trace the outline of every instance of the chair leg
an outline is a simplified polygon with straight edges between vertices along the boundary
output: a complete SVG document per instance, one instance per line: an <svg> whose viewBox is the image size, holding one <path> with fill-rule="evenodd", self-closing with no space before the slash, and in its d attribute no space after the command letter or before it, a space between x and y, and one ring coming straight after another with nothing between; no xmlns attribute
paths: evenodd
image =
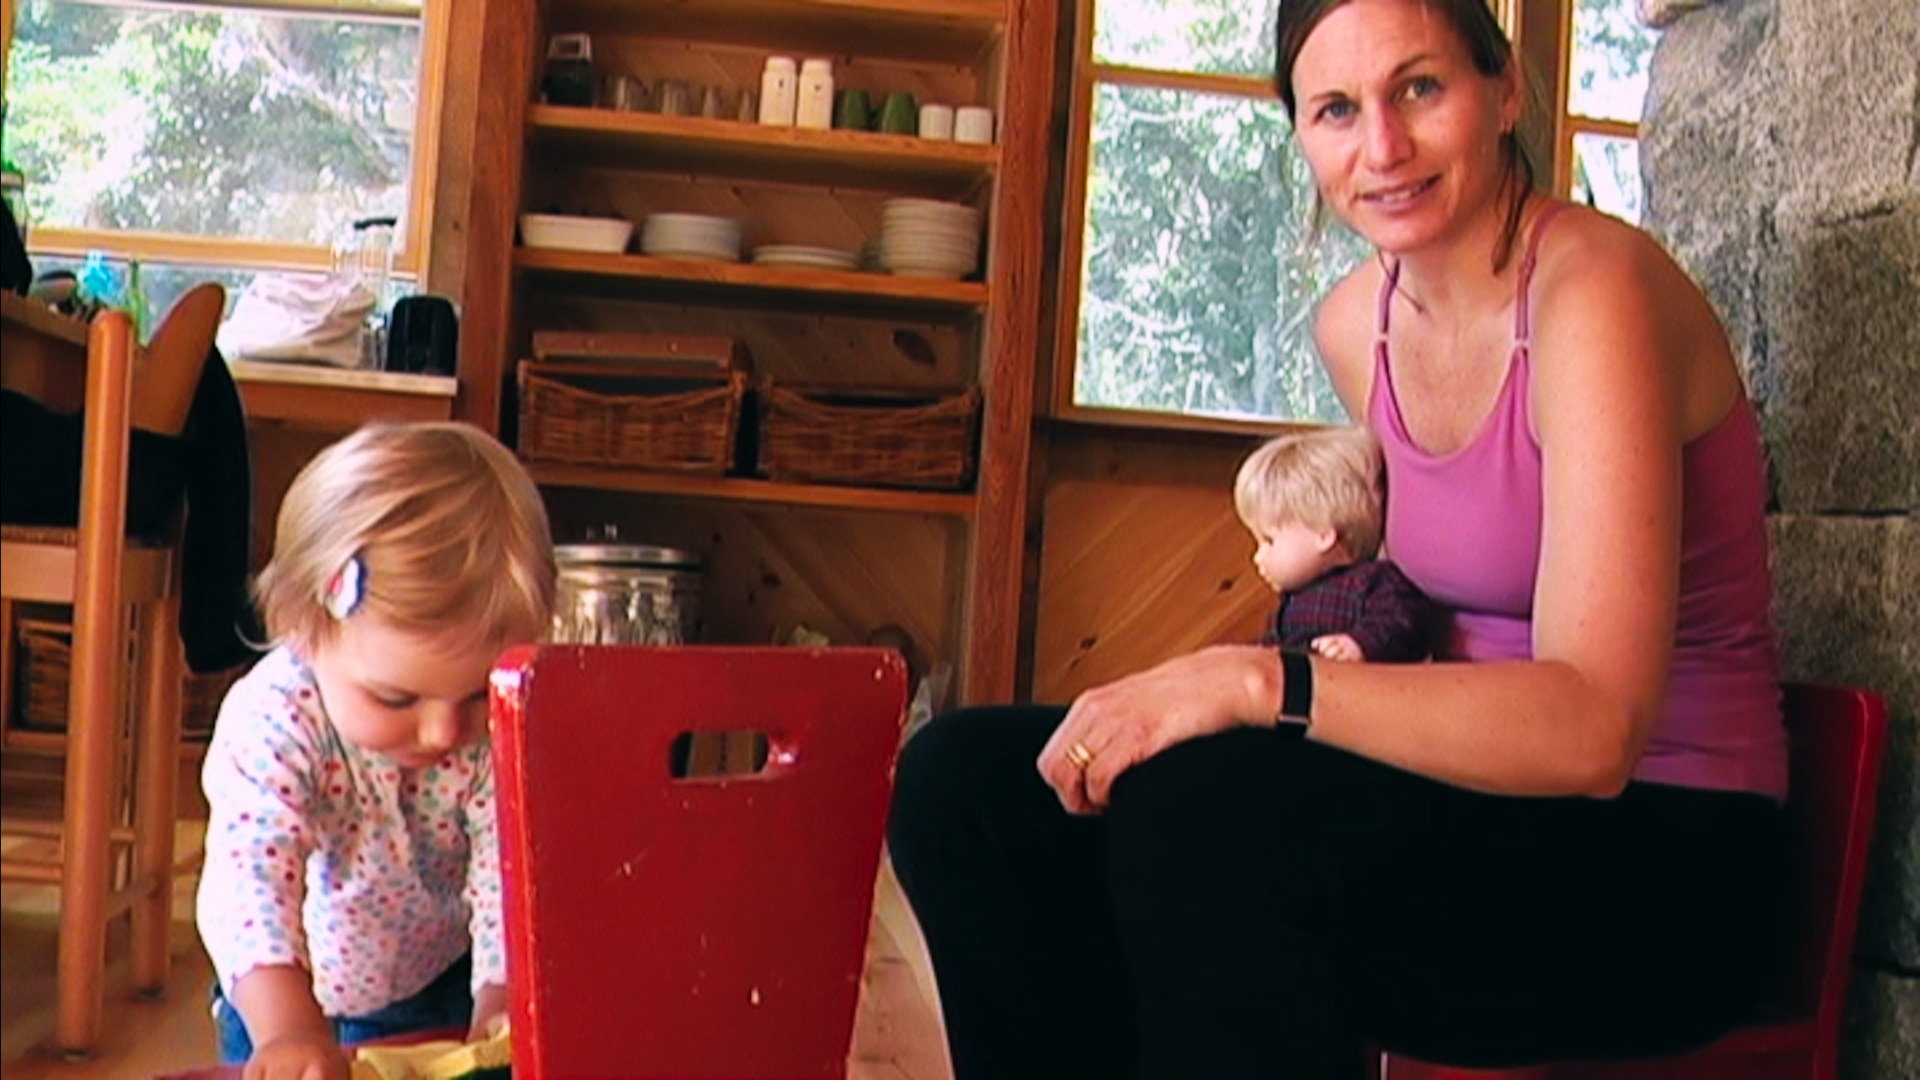
<svg viewBox="0 0 1920 1080"><path fill-rule="evenodd" d="M58 1003L55 1031L60 1048L71 1056L89 1055L98 1040L103 1005L112 826L114 821L115 745L122 708L118 674L125 638L115 611L91 613L76 611L68 727L58 953ZM84 632L89 621L102 616L115 631L106 635Z"/></svg>
<svg viewBox="0 0 1920 1080"><path fill-rule="evenodd" d="M135 991L155 996L165 989L169 967L179 755L184 662L176 628L178 600L142 605L138 617L138 706L135 715L135 767L133 793L133 875L149 889L135 900L132 912L132 967Z"/></svg>

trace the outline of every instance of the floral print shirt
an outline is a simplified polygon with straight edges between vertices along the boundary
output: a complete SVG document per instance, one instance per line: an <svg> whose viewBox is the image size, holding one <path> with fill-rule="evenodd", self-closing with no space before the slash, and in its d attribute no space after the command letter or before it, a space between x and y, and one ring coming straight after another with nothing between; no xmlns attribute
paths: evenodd
<svg viewBox="0 0 1920 1080"><path fill-rule="evenodd" d="M211 810L197 909L198 927L224 992L255 967L297 964L310 970L317 1002L329 1018L358 1017L413 996L467 952L472 954L473 987L506 983L496 820L489 743L481 737L425 769L411 770L342 740L329 720L309 669L284 647L265 657L233 687L223 703L204 767L203 784Z"/></svg>

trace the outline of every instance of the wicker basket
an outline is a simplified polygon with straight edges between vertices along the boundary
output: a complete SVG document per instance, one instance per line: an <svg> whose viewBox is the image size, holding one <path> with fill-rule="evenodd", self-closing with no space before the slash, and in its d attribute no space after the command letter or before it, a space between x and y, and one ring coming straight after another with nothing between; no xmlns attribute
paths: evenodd
<svg viewBox="0 0 1920 1080"><path fill-rule="evenodd" d="M19 725L22 730L45 732L65 732L67 725L72 657L71 629L65 624L22 619L19 625L19 665L22 688L19 703ZM182 686L182 737L201 741L210 736L216 716L228 690L246 670L242 666L225 671L205 674L187 673Z"/></svg>
<svg viewBox="0 0 1920 1080"><path fill-rule="evenodd" d="M20 725L23 729L41 731L64 731L68 709L71 662L71 630L66 625L23 620L19 623L18 644L21 693L19 699Z"/></svg>
<svg viewBox="0 0 1920 1080"><path fill-rule="evenodd" d="M972 481L981 395L976 387L955 396L867 390L781 388L768 381L763 388L759 465L773 479L932 489L961 489Z"/></svg>
<svg viewBox="0 0 1920 1080"><path fill-rule="evenodd" d="M524 360L520 367L519 453L527 461L613 466L719 474L730 466L747 375L734 370L713 378L667 377L607 370L583 374L577 365L550 365Z"/></svg>

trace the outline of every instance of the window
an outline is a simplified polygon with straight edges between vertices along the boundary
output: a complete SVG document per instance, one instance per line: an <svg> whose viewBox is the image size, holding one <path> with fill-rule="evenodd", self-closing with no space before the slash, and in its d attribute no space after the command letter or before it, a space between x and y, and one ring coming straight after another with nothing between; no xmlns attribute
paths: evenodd
<svg viewBox="0 0 1920 1080"><path fill-rule="evenodd" d="M204 267L203 277L224 276L214 268L326 268L333 242L355 218L387 214L401 219L396 264L402 273L418 272L425 244L434 136L446 0L12 0L6 68L5 157L25 177L29 248L39 256L78 257L95 250L123 260L168 264L168 273Z"/></svg>
<svg viewBox="0 0 1920 1080"><path fill-rule="evenodd" d="M1329 421L1345 418L1311 348L1311 320L1316 300L1367 251L1329 219L1314 236L1314 191L1304 163L1293 150L1288 123L1272 86L1275 4L1270 0L1091 0L1080 7L1072 144L1081 156L1070 168L1055 413L1072 417L1131 410L1245 420Z"/></svg>
<svg viewBox="0 0 1920 1080"><path fill-rule="evenodd" d="M1635 0L1567 0L1572 9L1568 25L1570 40L1561 113L1561 142L1557 149L1557 191L1637 224L1640 219L1643 193L1638 152L1638 129L1657 32L1640 21Z"/></svg>

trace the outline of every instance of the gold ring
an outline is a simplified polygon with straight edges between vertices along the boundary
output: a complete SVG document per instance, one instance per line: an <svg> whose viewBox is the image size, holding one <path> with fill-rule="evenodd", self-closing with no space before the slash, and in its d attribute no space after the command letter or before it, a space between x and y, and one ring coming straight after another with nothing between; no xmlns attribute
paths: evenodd
<svg viewBox="0 0 1920 1080"><path fill-rule="evenodd" d="M1065 748L1064 755L1073 766L1084 772L1093 762L1095 754L1083 744L1077 741L1071 743Z"/></svg>

